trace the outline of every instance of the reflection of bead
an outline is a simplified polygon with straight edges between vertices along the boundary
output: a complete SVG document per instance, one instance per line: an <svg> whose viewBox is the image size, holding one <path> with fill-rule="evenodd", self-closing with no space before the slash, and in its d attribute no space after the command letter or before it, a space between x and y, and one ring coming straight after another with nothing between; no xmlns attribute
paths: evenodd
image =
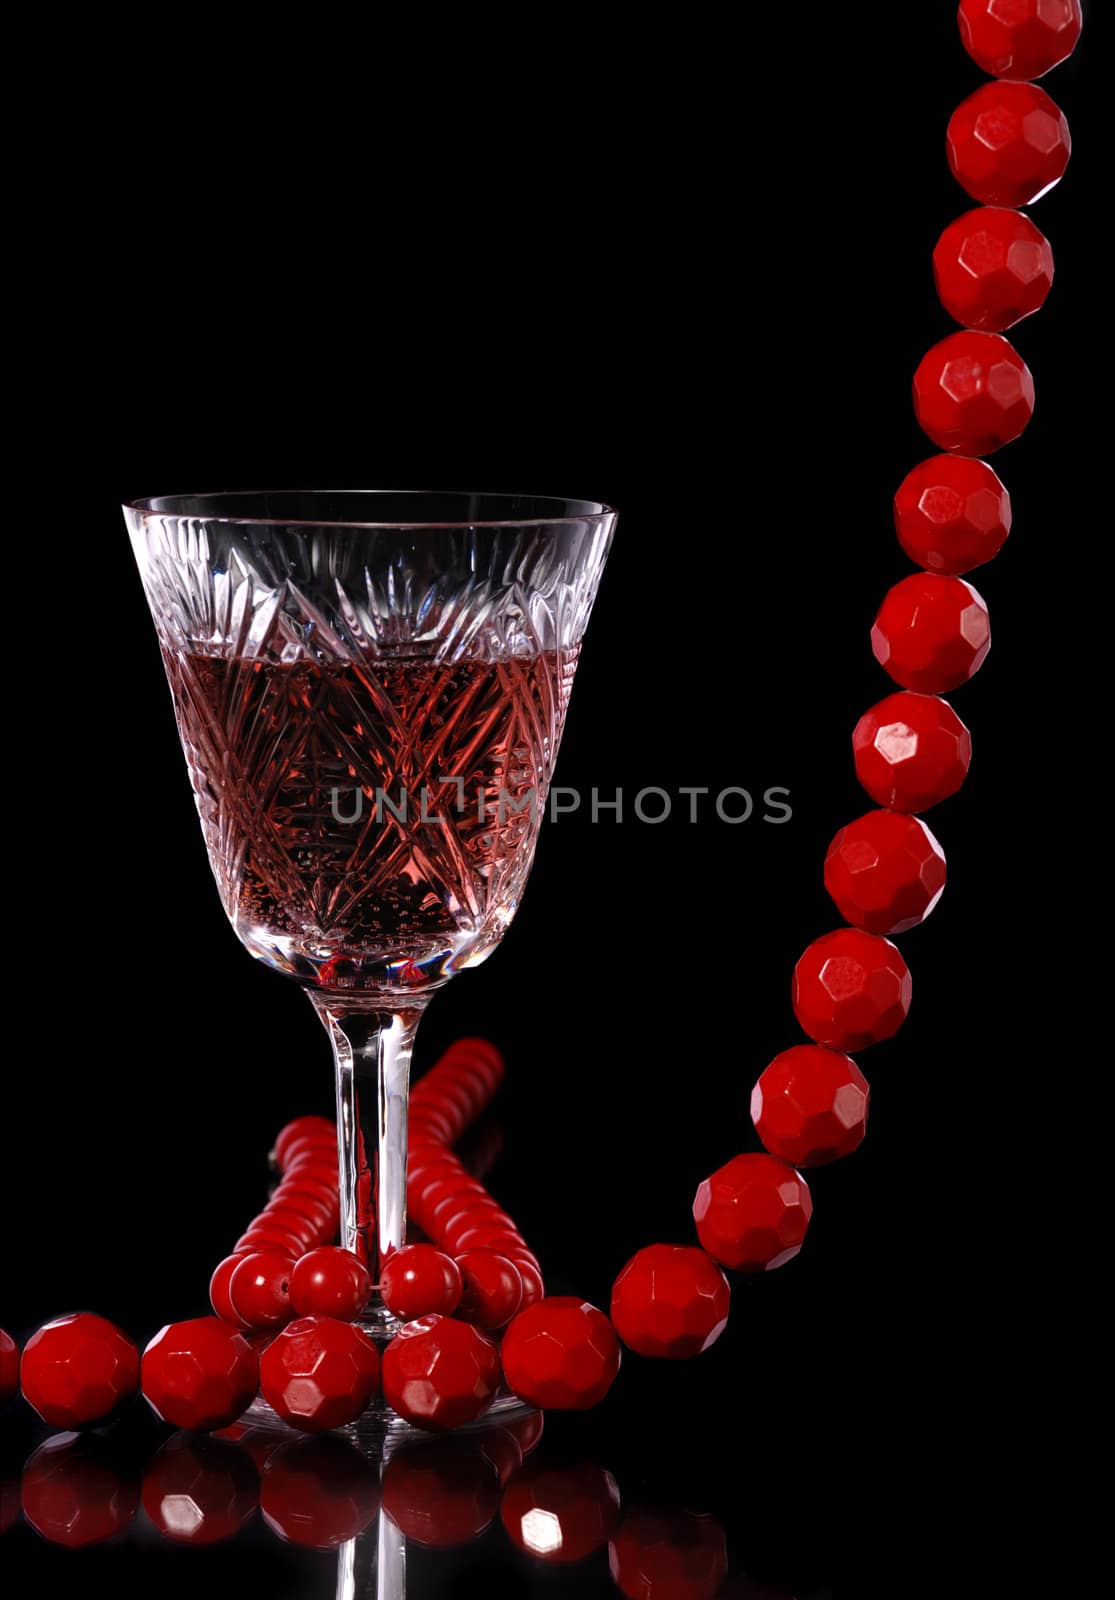
<svg viewBox="0 0 1115 1600"><path fill-rule="evenodd" d="M1072 147L1067 120L1055 102L1041 89L1032 84L997 82L983 85L957 107L950 120L947 135L948 160L954 176L971 197L980 203L1016 207L1031 204L1056 184L1064 174Z"/></svg>
<svg viewBox="0 0 1115 1600"><path fill-rule="evenodd" d="M1017 211L999 207L983 207L955 219L942 233L932 255L937 292L947 313L966 328L999 333L1040 309L1052 284L1054 269L1052 249L1047 239L1027 216Z"/></svg>
<svg viewBox="0 0 1115 1600"><path fill-rule="evenodd" d="M474 1420L488 1408L499 1386L500 1364L495 1345L473 1326L448 1316L430 1315L407 1324L387 1345L383 1358L383 1388L385 1398L395 1411L417 1426L438 1432Z"/></svg>
<svg viewBox="0 0 1115 1600"><path fill-rule="evenodd" d="M511 1540L531 1557L549 1564L564 1564L584 1560L608 1541L619 1520L620 1494L613 1476L603 1468L589 1462L566 1467L554 1467L532 1464L515 1475L505 1490L500 1509L501 1520Z"/></svg>
<svg viewBox="0 0 1115 1600"><path fill-rule="evenodd" d="M600 1403L610 1388L620 1368L621 1351L609 1319L595 1307L574 1296L547 1297L517 1314L504 1336L501 1348L504 1378L516 1395L530 1403L546 1409L585 1409Z"/></svg>
<svg viewBox="0 0 1115 1600"><path fill-rule="evenodd" d="M304 1316L292 1322L272 1340L260 1358L260 1386L264 1397L284 1421L306 1432L316 1432L342 1426L359 1417L378 1388L380 1369L379 1355L372 1341L356 1325L326 1316Z"/></svg>
<svg viewBox="0 0 1115 1600"><path fill-rule="evenodd" d="M1010 497L994 470L984 461L941 453L915 466L900 485L894 500L895 527L902 547L913 562L932 572L960 575L993 559L1006 540L1011 524Z"/></svg>
<svg viewBox="0 0 1115 1600"><path fill-rule="evenodd" d="M449 1439L424 1441L404 1446L393 1455L385 1467L382 1484L383 1509L407 1538L427 1547L445 1548L479 1537L493 1521L500 1504L500 1481L493 1463L481 1451L482 1436L476 1441Z"/></svg>
<svg viewBox="0 0 1115 1600"><path fill-rule="evenodd" d="M807 947L794 969L792 993L793 1010L804 1031L820 1044L853 1053L895 1035L909 1011L912 989L910 971L896 947L884 938L847 927L821 937Z"/></svg>
<svg viewBox="0 0 1115 1600"><path fill-rule="evenodd" d="M255 1396L258 1382L258 1357L241 1334L217 1317L203 1317L166 1325L147 1345L142 1361L142 1388L145 1398L161 1419L176 1427L205 1431L222 1427L236 1420Z"/></svg>
<svg viewBox="0 0 1115 1600"><path fill-rule="evenodd" d="M687 1359L705 1351L718 1339L727 1323L731 1291L722 1272L703 1249L655 1243L640 1250L630 1259L614 1282L610 1307L611 1320L624 1344L641 1355L669 1359Z"/></svg>
<svg viewBox="0 0 1115 1600"><path fill-rule="evenodd" d="M170 1439L149 1463L143 1474L142 1501L145 1512L158 1531L174 1541L202 1546L209 1545L234 1536L253 1513L258 1503L258 1476L245 1449L221 1440L180 1434Z"/></svg>
<svg viewBox="0 0 1115 1600"><path fill-rule="evenodd" d="M1040 77L1071 55L1082 32L1082 11L1080 0L1014 0L1005 6L1001 0L960 0L958 23L963 47L982 70L993 76L1016 80L1030 80Z"/></svg>
<svg viewBox="0 0 1115 1600"><path fill-rule="evenodd" d="M116 1468L107 1441L95 1436L76 1437L67 1433L52 1436L35 1451L24 1466L21 1487L23 1517L45 1540L74 1550L104 1541L123 1530L133 1519L139 1503L139 1487Z"/></svg>
<svg viewBox="0 0 1115 1600"><path fill-rule="evenodd" d="M853 1152L865 1137L869 1102L869 1086L856 1064L846 1055L813 1044L788 1048L775 1057L760 1076L752 1092L750 1110L756 1130L768 1153L796 1167L821 1166Z"/></svg>
<svg viewBox="0 0 1115 1600"><path fill-rule="evenodd" d="M1034 380L1024 361L1001 334L964 331L951 334L927 351L915 371L913 382L914 409L920 426L940 449L972 457L988 455L1021 436L1032 416L1035 402Z"/></svg>
<svg viewBox="0 0 1115 1600"><path fill-rule="evenodd" d="M892 678L905 688L931 695L959 687L979 670L991 647L991 633L987 607L979 593L962 578L917 572L895 584L883 598L871 632L873 653Z"/></svg>
<svg viewBox="0 0 1115 1600"><path fill-rule="evenodd" d="M714 1517L689 1511L636 1508L627 1514L609 1547L609 1566L614 1583L629 1600L713 1600L729 1570L724 1530Z"/></svg>
<svg viewBox="0 0 1115 1600"><path fill-rule="evenodd" d="M62 1316L42 1326L25 1344L20 1365L20 1382L25 1399L50 1426L72 1428L103 1421L135 1394L139 1381L139 1357L136 1345L112 1323L94 1314L84 1312Z"/></svg>
<svg viewBox="0 0 1115 1600"><path fill-rule="evenodd" d="M852 739L857 778L874 801L897 811L910 813L924 811L956 793L963 784L971 759L971 739L968 729L948 703L940 698L912 693L893 693L869 709L858 721Z"/></svg>
<svg viewBox="0 0 1115 1600"><path fill-rule="evenodd" d="M283 1444L268 1459L260 1484L260 1509L265 1521L276 1534L290 1543L320 1550L333 1549L356 1537L371 1523L380 1506L380 1488L377 1469L344 1439L336 1437L298 1439Z"/></svg>
<svg viewBox="0 0 1115 1600"><path fill-rule="evenodd" d="M944 854L933 834L920 819L885 809L871 811L843 827L832 840L825 858L824 885L845 920L871 933L900 934L924 921L936 906L947 878Z"/></svg>
<svg viewBox="0 0 1115 1600"><path fill-rule="evenodd" d="M735 1157L699 1185L692 1208L701 1245L716 1261L733 1270L752 1272L773 1270L799 1254L813 1210L808 1184L793 1168L767 1154L747 1153Z"/></svg>

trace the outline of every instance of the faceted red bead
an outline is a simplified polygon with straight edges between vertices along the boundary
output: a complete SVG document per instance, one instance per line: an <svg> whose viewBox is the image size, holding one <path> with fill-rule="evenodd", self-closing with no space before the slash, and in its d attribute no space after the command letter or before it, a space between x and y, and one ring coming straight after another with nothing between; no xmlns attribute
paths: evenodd
<svg viewBox="0 0 1115 1600"><path fill-rule="evenodd" d="M20 1383L24 1397L44 1421L54 1427L71 1429L105 1420L136 1393L139 1381L139 1356L135 1344L112 1323L92 1313L74 1313L57 1318L41 1327L25 1344L20 1365Z"/></svg>
<svg viewBox="0 0 1115 1600"><path fill-rule="evenodd" d="M640 1250L624 1266L614 1283L610 1307L611 1320L624 1345L641 1355L675 1360L688 1359L711 1347L726 1327L730 1303L730 1288L722 1271L702 1249L655 1243Z"/></svg>
<svg viewBox="0 0 1115 1600"><path fill-rule="evenodd" d="M845 921L872 933L891 934L901 933L923 922L937 905L947 879L944 852L926 825L919 819L886 809L870 811L839 831L829 846L824 867L825 886Z"/></svg>
<svg viewBox="0 0 1115 1600"><path fill-rule="evenodd" d="M728 1572L727 1544L723 1528L713 1516L684 1510L635 1509L628 1513L609 1547L609 1566L613 1581L627 1600L714 1600Z"/></svg>
<svg viewBox="0 0 1115 1600"><path fill-rule="evenodd" d="M388 1310L407 1322L432 1314L449 1315L456 1309L462 1294L462 1275L453 1258L428 1243L401 1246L385 1262L381 1271L381 1293Z"/></svg>
<svg viewBox="0 0 1115 1600"><path fill-rule="evenodd" d="M258 1505L260 1479L247 1452L223 1440L182 1434L171 1438L145 1467L142 1485L142 1505L153 1526L168 1539L196 1546L208 1546L233 1537L250 1518Z"/></svg>
<svg viewBox="0 0 1115 1600"><path fill-rule="evenodd" d="M987 606L977 591L963 578L927 573L914 573L890 588L879 609L871 633L872 648L876 658L894 680L907 689L933 694L957 688L976 674L991 648L991 632Z"/></svg>
<svg viewBox="0 0 1115 1600"><path fill-rule="evenodd" d="M1080 0L960 0L958 23L963 46L980 68L994 77L1026 81L1039 78L1068 57L1075 48L1082 29L1082 11Z"/></svg>
<svg viewBox="0 0 1115 1600"><path fill-rule="evenodd" d="M866 1134L870 1090L868 1083L853 1060L841 1053L812 1044L791 1047L774 1057L754 1085L750 1105L751 1117L764 1147L773 1156L797 1168L825 1165L856 1150Z"/></svg>
<svg viewBox="0 0 1115 1600"><path fill-rule="evenodd" d="M260 1508L264 1519L273 1532L289 1543L318 1550L334 1549L357 1537L373 1522L380 1505L380 1484L376 1465L363 1457L347 1440L335 1436L292 1440L284 1444L269 1457L260 1485Z"/></svg>
<svg viewBox="0 0 1115 1600"><path fill-rule="evenodd" d="M767 1154L747 1153L735 1157L699 1185L693 1204L693 1213L702 1247L717 1261L730 1269L749 1272L774 1270L799 1254L812 1212L812 1201L806 1181L791 1167Z"/></svg>
<svg viewBox="0 0 1115 1600"><path fill-rule="evenodd" d="M387 1346L383 1358L383 1387L386 1400L396 1412L414 1425L433 1431L448 1430L473 1420L487 1410L498 1388L500 1375L499 1357L495 1345L473 1326L448 1316L429 1315L405 1325Z"/></svg>
<svg viewBox="0 0 1115 1600"><path fill-rule="evenodd" d="M614 1330L602 1312L577 1297L554 1296L529 1306L515 1317L504 1336L501 1349L504 1376L509 1387L524 1401L545 1409L586 1409L599 1403L611 1387L620 1368L621 1352Z"/></svg>
<svg viewBox="0 0 1115 1600"><path fill-rule="evenodd" d="M909 1011L913 983L907 966L896 947L887 939L850 928L843 928L814 940L801 955L793 974L792 1001L795 1014L804 1031L818 1043L853 1053L895 1035Z"/></svg>
<svg viewBox="0 0 1115 1600"><path fill-rule="evenodd" d="M985 207L970 211L954 221L942 232L933 254L934 277L941 302L950 316L967 328L999 333L1040 309L1052 284L1054 269L1052 248L1043 234L1025 215L1012 209Z"/></svg>
<svg viewBox="0 0 1115 1600"><path fill-rule="evenodd" d="M1067 119L1056 104L1042 89L1029 83L995 82L983 85L957 107L950 120L947 135L948 160L954 176L972 198L983 204L1017 207L1035 202L1063 177L1072 147Z"/></svg>
<svg viewBox="0 0 1115 1600"><path fill-rule="evenodd" d="M285 1254L265 1250L248 1254L233 1271L229 1280L228 1296L236 1316L245 1326L253 1328L271 1328L281 1326L291 1315L290 1297L291 1261Z"/></svg>
<svg viewBox="0 0 1115 1600"><path fill-rule="evenodd" d="M325 1316L305 1316L292 1321L268 1346L260 1360L260 1386L265 1399L284 1421L307 1432L318 1432L342 1426L359 1418L378 1388L380 1369L379 1353L370 1338L352 1323Z"/></svg>
<svg viewBox="0 0 1115 1600"><path fill-rule="evenodd" d="M513 1543L534 1559L550 1564L568 1564L583 1560L606 1544L620 1520L620 1493L612 1475L600 1466L588 1462L567 1466L546 1466L535 1462L516 1474L505 1491L500 1509L501 1520Z"/></svg>
<svg viewBox="0 0 1115 1600"><path fill-rule="evenodd" d="M0 1328L0 1405L16 1394L19 1384L20 1350L12 1337L4 1330Z"/></svg>
<svg viewBox="0 0 1115 1600"><path fill-rule="evenodd" d="M858 721L852 739L857 778L873 800L894 810L911 813L925 810L956 793L963 784L972 757L970 732L946 701L935 697L905 692L889 695L870 709Z"/></svg>
<svg viewBox="0 0 1115 1600"><path fill-rule="evenodd" d="M290 1300L294 1313L299 1317L317 1314L348 1321L356 1319L367 1305L371 1294L371 1279L366 1267L353 1253L340 1247L327 1246L310 1251L295 1263L290 1276Z"/></svg>
<svg viewBox="0 0 1115 1600"><path fill-rule="evenodd" d="M500 1505L500 1481L494 1465L483 1453L480 1440L438 1439L409 1443L392 1455L385 1468L382 1483L383 1509L407 1539L428 1548L448 1548L480 1537L493 1522Z"/></svg>
<svg viewBox="0 0 1115 1600"><path fill-rule="evenodd" d="M895 495L894 511L897 534L903 549L916 564L933 572L960 575L991 560L999 552L1012 526L1010 496L992 468L984 462L963 456L940 454L918 464L906 477Z"/></svg>
<svg viewBox="0 0 1115 1600"><path fill-rule="evenodd" d="M1031 372L1009 342L999 334L962 331L947 336L927 352L916 369L913 381L914 408L920 426L940 449L975 457L990 454L1019 437L1028 425L1034 409L1035 393Z"/></svg>
<svg viewBox="0 0 1115 1600"><path fill-rule="evenodd" d="M201 1432L223 1427L236 1420L256 1395L258 1380L258 1357L244 1337L227 1323L215 1317L201 1317L167 1325L148 1343L142 1359L142 1388L145 1398L160 1418L174 1426Z"/></svg>
<svg viewBox="0 0 1115 1600"><path fill-rule="evenodd" d="M523 1296L523 1280L515 1264L496 1251L483 1248L475 1248L464 1251L455 1257L463 1286L457 1314L460 1319L489 1331L504 1327L521 1307Z"/></svg>
<svg viewBox="0 0 1115 1600"><path fill-rule="evenodd" d="M106 1441L95 1436L76 1437L70 1432L49 1437L30 1457L22 1470L21 1495L24 1518L44 1540L75 1550L99 1543L121 1532L132 1521L139 1504L139 1486L120 1470Z"/></svg>

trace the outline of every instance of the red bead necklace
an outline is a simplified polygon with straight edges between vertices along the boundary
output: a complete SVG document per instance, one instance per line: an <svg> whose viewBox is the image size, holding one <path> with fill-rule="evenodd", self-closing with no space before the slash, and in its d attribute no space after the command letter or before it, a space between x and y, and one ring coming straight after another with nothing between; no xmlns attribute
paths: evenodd
<svg viewBox="0 0 1115 1600"><path fill-rule="evenodd" d="M386 1305L407 1323L382 1353L354 1323L373 1288L363 1264L331 1243L338 1226L335 1128L326 1118L303 1117L283 1128L272 1154L282 1176L267 1206L214 1271L209 1291L216 1316L168 1325L140 1355L120 1329L86 1312L41 1327L23 1351L0 1329L0 1402L18 1387L47 1423L67 1428L102 1421L141 1387L156 1413L178 1427L215 1430L236 1420L258 1389L287 1423L310 1432L354 1422L380 1388L399 1416L433 1431L471 1422L488 1408L502 1379L519 1398L541 1407L585 1408L604 1398L620 1367L620 1343L645 1356L683 1359L709 1348L726 1326L731 1291L722 1270L769 1271L796 1256L807 1234L813 1202L801 1171L851 1154L866 1134L869 1086L850 1055L897 1033L912 1000L909 968L890 939L926 920L946 885L945 852L918 814L959 791L972 757L969 732L941 694L959 688L981 667L991 643L987 606L963 575L996 556L1011 529L1010 496L983 457L1020 436L1032 416L1035 388L1028 367L1001 333L1042 307L1054 276L1051 245L1021 211L1060 181L1071 149L1067 119L1034 82L1073 52L1083 25L1080 0L960 0L958 20L964 48L993 79L958 106L947 127L951 172L978 206L944 228L932 257L939 300L961 328L930 349L913 375L913 402L919 424L942 452L912 468L894 496L898 542L920 570L896 583L884 598L870 635L874 655L900 688L863 714L851 736L857 777L878 808L840 828L825 855L824 884L846 925L811 942L793 969L793 1014L812 1042L784 1049L762 1072L751 1095L751 1114L765 1153L740 1154L701 1183L692 1208L701 1248L653 1244L637 1252L614 1281L609 1317L576 1297L546 1297L539 1264L517 1227L450 1149L489 1102L503 1077L503 1059L486 1040L460 1040L413 1090L409 1213L432 1242L406 1245L385 1263L379 1287Z"/></svg>

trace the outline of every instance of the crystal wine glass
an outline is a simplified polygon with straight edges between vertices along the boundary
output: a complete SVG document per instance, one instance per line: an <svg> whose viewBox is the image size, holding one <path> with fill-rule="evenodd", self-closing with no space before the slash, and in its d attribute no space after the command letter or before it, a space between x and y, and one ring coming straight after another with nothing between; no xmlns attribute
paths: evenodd
<svg viewBox="0 0 1115 1600"><path fill-rule="evenodd" d="M342 1239L376 1278L382 1257L405 1241L408 1079L415 1029L430 998L453 974L487 958L514 916L530 869L581 643L610 543L616 513L595 502L506 495L345 490L219 493L138 499L122 507L159 639L209 857L226 914L250 954L303 985L331 1039L336 1072ZM377 1297L364 1316L368 1329L385 1337L392 1321Z"/></svg>

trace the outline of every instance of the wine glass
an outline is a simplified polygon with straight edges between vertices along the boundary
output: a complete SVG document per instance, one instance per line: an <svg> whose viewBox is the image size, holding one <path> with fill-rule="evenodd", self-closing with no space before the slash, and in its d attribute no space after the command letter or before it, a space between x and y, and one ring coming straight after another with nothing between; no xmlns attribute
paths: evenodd
<svg viewBox="0 0 1115 1600"><path fill-rule="evenodd" d="M512 495L346 490L214 493L137 499L122 507L160 643L209 858L226 914L250 954L302 984L329 1034L335 1062L342 1242L365 1262L375 1283L382 1259L405 1241L408 1080L415 1029L431 997L452 975L487 958L515 915L529 873L582 640L609 547L617 513L598 502ZM370 1333L386 1338L394 1322L376 1295L362 1320Z"/></svg>

